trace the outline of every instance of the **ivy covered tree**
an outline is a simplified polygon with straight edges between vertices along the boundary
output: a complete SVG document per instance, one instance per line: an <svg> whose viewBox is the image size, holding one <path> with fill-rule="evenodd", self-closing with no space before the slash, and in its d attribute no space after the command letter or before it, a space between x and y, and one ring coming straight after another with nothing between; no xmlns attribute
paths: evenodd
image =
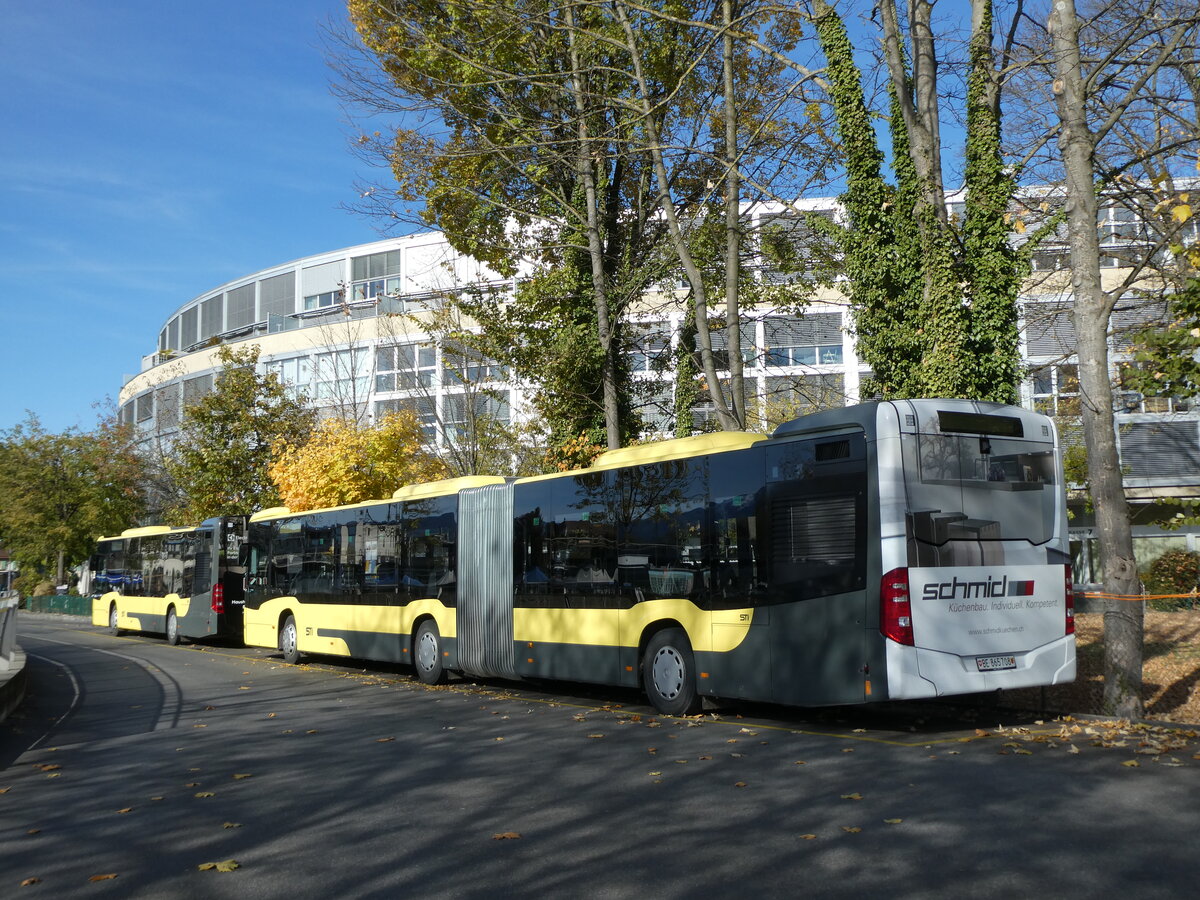
<svg viewBox="0 0 1200 900"><path fill-rule="evenodd" d="M425 439L416 416L411 411L389 413L374 425L361 425L349 419L332 418L321 421L303 441L285 439L276 445L269 475L283 503L293 511L314 509L388 498L400 486L446 478L450 471L445 462L425 449Z"/></svg>
<svg viewBox="0 0 1200 900"><path fill-rule="evenodd" d="M1029 265L1026 258L1010 245L1009 209L1017 185L1001 153L1000 82L994 56L991 0L974 3L969 44L964 161L965 217L958 223L948 215L941 159L940 108L946 99L937 88L938 62L929 1L907 4L907 21L900 18L895 0L885 0L878 6L891 105L889 117L895 184L888 182L854 52L842 18L829 2L814 0L814 23L828 64L827 79L845 159L847 188L842 197L849 224L845 230L826 228L842 252L858 352L874 373L864 392L890 397L941 396L1016 402L1020 367L1016 297Z"/></svg>
<svg viewBox="0 0 1200 900"><path fill-rule="evenodd" d="M32 413L26 421L0 434L0 537L21 568L23 586L31 589L38 580L53 577L57 583L63 583L67 569L88 558L99 535L116 533L136 523L144 507L142 461L133 450L129 426L123 426L110 419L101 422L93 432L85 433L70 429L59 433L47 432Z"/></svg>
<svg viewBox="0 0 1200 900"><path fill-rule="evenodd" d="M279 494L268 474L273 446L285 442L299 443L306 439L313 426L316 414L301 399L292 395L275 373L261 372L256 368L260 352L256 344L240 349L221 346L216 355L222 367L215 377L214 389L185 410L180 431L166 466L183 499L172 512L173 521L192 524L217 515L244 515L279 504Z"/></svg>

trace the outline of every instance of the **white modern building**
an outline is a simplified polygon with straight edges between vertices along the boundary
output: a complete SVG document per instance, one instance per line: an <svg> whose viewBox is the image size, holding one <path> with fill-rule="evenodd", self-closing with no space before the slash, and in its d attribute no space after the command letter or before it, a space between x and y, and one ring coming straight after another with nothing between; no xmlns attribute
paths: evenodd
<svg viewBox="0 0 1200 900"><path fill-rule="evenodd" d="M274 265L214 287L175 307L146 342L156 348L142 359L140 372L127 378L119 396L120 416L148 439L173 435L185 406L212 388L220 345L258 344L261 364L321 407L349 411L365 421L400 407L415 408L432 439L441 440L465 419L471 405L509 422L532 416L524 390L501 366L448 354L431 323L448 295L473 289L512 293L517 283L454 251L439 232L383 240ZM844 299L835 292L817 293L801 315L770 309L753 309L742 329L745 373L757 414L765 422L818 407L857 403L866 369L857 358ZM1147 561L1168 548L1200 549L1193 531L1163 532L1155 523L1163 514L1150 503L1159 496L1200 496L1200 412L1175 398L1151 398L1118 390L1119 435L1128 496L1138 507L1139 557ZM1022 299L1022 349L1030 371L1022 387L1022 403L1069 419L1079 408L1066 248L1051 244L1034 254L1034 273ZM649 382L642 416L654 431L674 431L669 355L683 320L683 295L673 283L648 298L630 363L637 376ZM1109 208L1100 224L1114 280L1140 238L1125 209ZM1114 385L1129 348L1129 333L1162 312L1133 301L1118 306L1113 318ZM1095 566L1088 553L1089 519L1083 511L1075 520L1082 581ZM757 267L758 278L788 280L765 264ZM711 411L700 405L692 411L699 428ZM799 235L806 230L798 216L788 226ZM773 222L789 221L773 211Z"/></svg>

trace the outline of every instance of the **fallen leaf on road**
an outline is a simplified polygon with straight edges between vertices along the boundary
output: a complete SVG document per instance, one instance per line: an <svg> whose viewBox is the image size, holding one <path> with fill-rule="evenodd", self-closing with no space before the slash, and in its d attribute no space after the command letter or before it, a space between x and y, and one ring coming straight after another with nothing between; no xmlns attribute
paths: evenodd
<svg viewBox="0 0 1200 900"><path fill-rule="evenodd" d="M747 786L747 782L740 781L734 783L734 786L739 788L743 788Z"/></svg>
<svg viewBox="0 0 1200 900"><path fill-rule="evenodd" d="M858 792L853 793L841 795L841 799L846 800L853 800L857 801L862 799L862 795Z"/></svg>
<svg viewBox="0 0 1200 900"><path fill-rule="evenodd" d="M225 861L201 863L198 867L199 871L206 871L215 870L221 872L230 872L235 870L241 866L236 860L230 859Z"/></svg>
<svg viewBox="0 0 1200 900"><path fill-rule="evenodd" d="M39 834L41 830L36 828L32 828L34 829L29 829L26 833L29 835L34 835Z"/></svg>
<svg viewBox="0 0 1200 900"><path fill-rule="evenodd" d="M805 765L806 765L806 761L801 760L797 760L792 764L800 766Z"/></svg>
<svg viewBox="0 0 1200 900"><path fill-rule="evenodd" d="M388 737L384 737L376 739L375 742L382 743L387 742L391 742L395 740L395 736L390 736Z"/></svg>
<svg viewBox="0 0 1200 900"><path fill-rule="evenodd" d="M883 819L886 824L894 825L899 824L904 820L900 818Z"/></svg>
<svg viewBox="0 0 1200 900"><path fill-rule="evenodd" d="M805 840L812 840L816 839L816 835L811 833L806 833L808 834L803 834L799 836L800 839Z"/></svg>
<svg viewBox="0 0 1200 900"><path fill-rule="evenodd" d="M857 826L841 826L843 831L849 833L858 833L862 831L861 827Z"/></svg>
<svg viewBox="0 0 1200 900"><path fill-rule="evenodd" d="M127 814L134 809L131 807L121 809L117 810L117 814Z"/></svg>
<svg viewBox="0 0 1200 900"><path fill-rule="evenodd" d="M253 775L248 773L236 773L232 776L234 780L241 780L253 777Z"/></svg>
<svg viewBox="0 0 1200 900"><path fill-rule="evenodd" d="M96 882L115 879L118 875L115 873L108 873L106 874L100 874L94 875L89 878L89 882Z"/></svg>
<svg viewBox="0 0 1200 900"><path fill-rule="evenodd" d="M194 796L197 798L207 798L215 796L215 792L197 792Z"/></svg>
<svg viewBox="0 0 1200 900"><path fill-rule="evenodd" d="M20 883L20 886L31 886L40 883L40 878L34 877L30 877L32 878L27 878Z"/></svg>
<svg viewBox="0 0 1200 900"><path fill-rule="evenodd" d="M225 829L230 829L237 828L241 827L241 823L225 822L222 827Z"/></svg>
<svg viewBox="0 0 1200 900"><path fill-rule="evenodd" d="M1135 759L1133 760L1129 760L1122 762L1121 766L1130 767L1140 767L1140 762Z"/></svg>
<svg viewBox="0 0 1200 900"><path fill-rule="evenodd" d="M502 833L497 833L493 835L493 840L504 840L521 839L521 834L514 832L506 832Z"/></svg>
<svg viewBox="0 0 1200 900"><path fill-rule="evenodd" d="M61 765L55 764L46 764L39 766L39 767L42 772L47 772L56 770L61 769Z"/></svg>
<svg viewBox="0 0 1200 900"><path fill-rule="evenodd" d="M591 739L600 739L606 736L602 733L591 733L586 736Z"/></svg>

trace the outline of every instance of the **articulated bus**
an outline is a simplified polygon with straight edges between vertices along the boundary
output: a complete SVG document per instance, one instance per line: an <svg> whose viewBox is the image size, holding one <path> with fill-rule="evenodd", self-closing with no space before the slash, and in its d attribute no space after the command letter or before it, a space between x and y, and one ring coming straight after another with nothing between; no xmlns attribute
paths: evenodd
<svg viewBox="0 0 1200 900"><path fill-rule="evenodd" d="M120 536L99 538L97 550L89 564L93 574L92 624L107 627L115 634L123 630L163 633L172 646L184 638L193 639L218 636L241 638L244 600L244 567L239 565L246 524L245 517L212 518L193 528L154 526L126 529Z"/></svg>
<svg viewBox="0 0 1200 900"><path fill-rule="evenodd" d="M641 688L662 714L693 714L706 696L810 706L933 697L1068 682L1075 677L1075 644L1065 498L1053 421L1028 410L969 400L907 400L869 403L805 416L764 435L720 433L610 451L585 470L527 478L466 478L402 488L389 500L300 513L277 507L252 516L248 532L245 642L279 650L291 662L307 652L411 663L424 683L441 683L451 671L477 677L555 679Z"/></svg>

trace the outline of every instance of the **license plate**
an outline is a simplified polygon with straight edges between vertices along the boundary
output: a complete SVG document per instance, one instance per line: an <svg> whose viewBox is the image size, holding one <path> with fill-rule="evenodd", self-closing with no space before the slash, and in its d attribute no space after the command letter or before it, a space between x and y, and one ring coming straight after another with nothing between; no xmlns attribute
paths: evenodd
<svg viewBox="0 0 1200 900"><path fill-rule="evenodd" d="M1016 668L1015 656L996 656L978 657L976 660L978 671L994 671L1012 669Z"/></svg>

